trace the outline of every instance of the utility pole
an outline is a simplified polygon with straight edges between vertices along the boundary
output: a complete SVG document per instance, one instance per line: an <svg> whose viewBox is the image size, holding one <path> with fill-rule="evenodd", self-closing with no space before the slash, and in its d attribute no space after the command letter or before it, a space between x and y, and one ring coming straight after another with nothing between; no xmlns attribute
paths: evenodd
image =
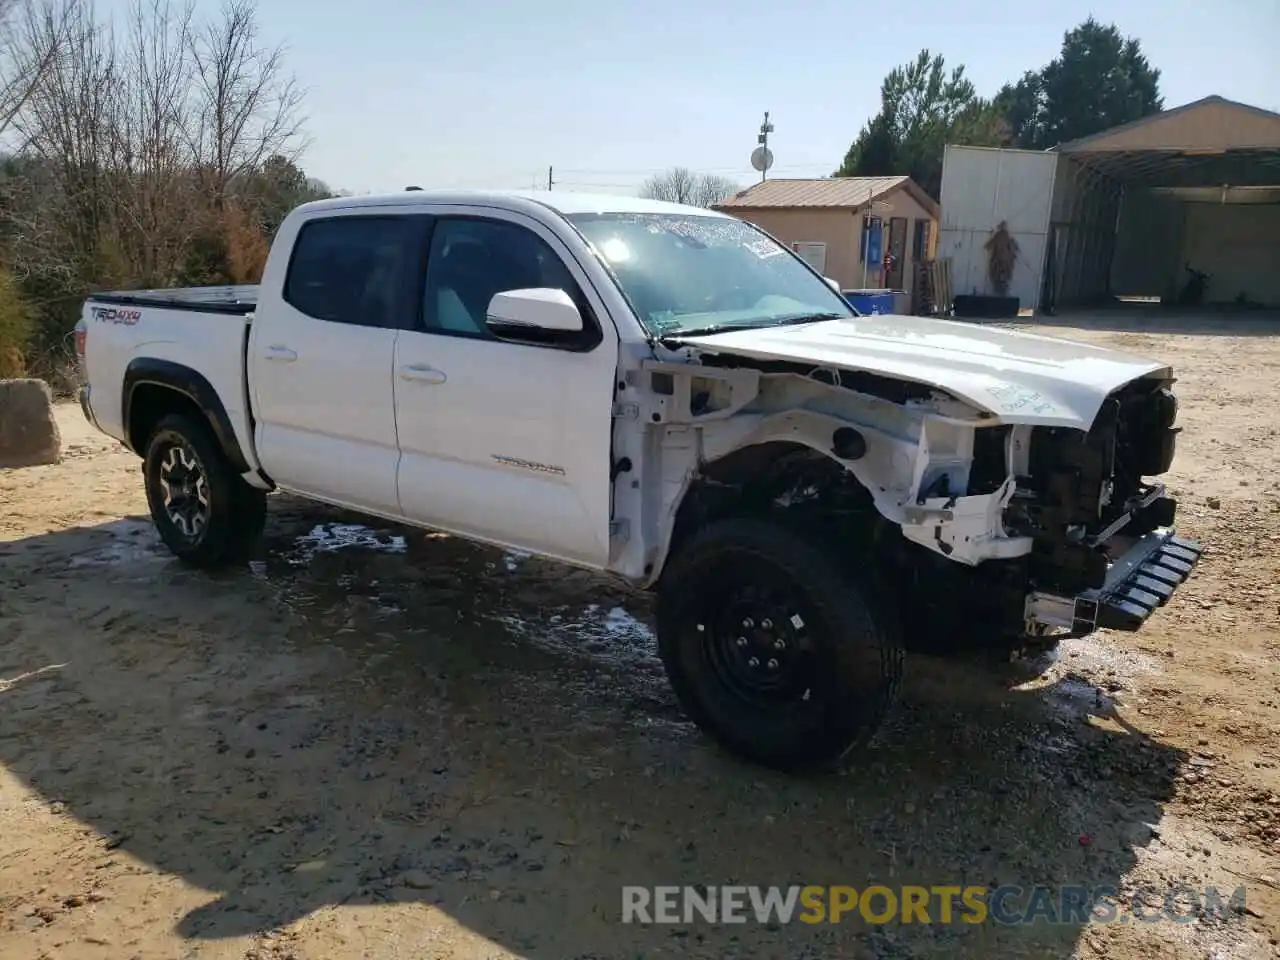
<svg viewBox="0 0 1280 960"><path fill-rule="evenodd" d="M553 187L553 167L549 165L547 175L547 190L551 191Z"/></svg>
<svg viewBox="0 0 1280 960"><path fill-rule="evenodd" d="M762 155L767 158L769 156L768 145L768 136L774 129L774 125L769 122L769 111L764 112L764 119L761 125L758 137L758 143L762 151ZM766 162L761 164L761 182L765 181L769 164Z"/></svg>

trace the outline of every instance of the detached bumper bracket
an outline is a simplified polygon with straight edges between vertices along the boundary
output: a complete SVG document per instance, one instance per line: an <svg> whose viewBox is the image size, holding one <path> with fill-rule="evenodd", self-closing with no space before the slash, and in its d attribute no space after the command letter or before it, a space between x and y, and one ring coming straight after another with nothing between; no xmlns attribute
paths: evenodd
<svg viewBox="0 0 1280 960"><path fill-rule="evenodd" d="M1075 602L1096 603L1097 613L1095 627L1126 631L1136 631L1154 611L1168 601L1178 587L1189 577L1204 551L1199 543L1176 536L1172 530L1160 530L1145 535L1110 567L1104 586L1079 596Z"/></svg>
<svg viewBox="0 0 1280 960"><path fill-rule="evenodd" d="M1074 635L1086 635L1100 628L1128 631L1137 631L1155 610L1167 603L1180 585L1188 579L1203 553L1201 544L1177 536L1168 528L1148 533L1140 538L1108 568L1103 586L1072 597L1040 593L1030 594L1027 604L1027 620L1030 625L1070 630Z"/></svg>

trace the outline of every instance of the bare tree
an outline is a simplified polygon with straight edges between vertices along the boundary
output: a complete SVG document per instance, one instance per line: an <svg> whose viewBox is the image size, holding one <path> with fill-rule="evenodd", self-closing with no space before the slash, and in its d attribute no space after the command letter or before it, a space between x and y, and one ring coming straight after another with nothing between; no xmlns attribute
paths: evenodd
<svg viewBox="0 0 1280 960"><path fill-rule="evenodd" d="M737 192L741 188L729 178L716 175L696 173L684 167L674 167L663 173L651 177L641 186L640 197L703 207L708 207Z"/></svg>
<svg viewBox="0 0 1280 960"><path fill-rule="evenodd" d="M693 196L698 176L687 168L681 167L674 167L665 172L648 178L641 187L640 196L649 199L680 203L688 203Z"/></svg>
<svg viewBox="0 0 1280 960"><path fill-rule="evenodd" d="M251 0L226 0L220 21L207 24L192 36L190 44L197 101L197 124L191 132L191 144L197 165L206 174L210 198L216 210L223 208L233 180L259 168L269 156L277 155L294 160L306 145L302 132L302 90L284 68L283 47L266 48L261 44L254 6Z"/></svg>
<svg viewBox="0 0 1280 960"><path fill-rule="evenodd" d="M112 129L117 68L109 37L95 20L87 1L69 0L62 18L28 7L17 42L31 59L32 52L57 46L59 52L28 89L22 105L11 117L12 130L21 147L25 176L15 179L5 205L11 231L22 240L9 251L16 269L52 280L52 285L73 294L79 291L82 278L95 274L110 203L108 164L112 156Z"/></svg>
<svg viewBox="0 0 1280 960"><path fill-rule="evenodd" d="M193 0L135 0L112 18L100 18L92 0L0 0L0 144L8 149L0 160L0 256L38 316L32 351L44 358L56 356L88 289L216 282L258 275L265 252L263 184L274 185L284 164L283 186L311 194L304 171L291 165L303 147L300 89L285 71L281 49L265 46L259 38L252 0L230 0L210 22L195 20ZM293 194L277 189L276 207L287 203Z"/></svg>
<svg viewBox="0 0 1280 960"><path fill-rule="evenodd" d="M188 54L192 28L193 4L177 8L167 0L140 0L130 11L114 85L110 134L113 148L108 162L112 183L113 241L125 247L121 252L145 286L172 281L185 255L186 247L199 228L200 208L195 194L187 136L193 122L187 96L194 72Z"/></svg>
<svg viewBox="0 0 1280 960"><path fill-rule="evenodd" d="M35 88L53 66L55 60L64 49L71 2L61 3L56 0L0 0L0 137L4 134L27 103Z"/></svg>

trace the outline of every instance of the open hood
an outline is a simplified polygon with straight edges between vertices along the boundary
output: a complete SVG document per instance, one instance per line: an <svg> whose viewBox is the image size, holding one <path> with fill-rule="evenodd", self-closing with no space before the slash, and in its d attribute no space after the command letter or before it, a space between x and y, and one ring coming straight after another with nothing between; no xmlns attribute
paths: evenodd
<svg viewBox="0 0 1280 960"><path fill-rule="evenodd" d="M988 326L910 316L878 315L764 329L743 330L672 338L701 352L806 364L882 375L935 387L999 417L1003 422L1088 429L1107 395L1132 380L1154 373L1169 373L1166 364L1091 345Z"/></svg>

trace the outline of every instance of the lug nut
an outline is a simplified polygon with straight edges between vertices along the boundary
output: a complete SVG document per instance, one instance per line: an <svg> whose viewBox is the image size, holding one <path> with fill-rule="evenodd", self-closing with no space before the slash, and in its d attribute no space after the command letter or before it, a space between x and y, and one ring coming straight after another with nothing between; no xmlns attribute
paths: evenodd
<svg viewBox="0 0 1280 960"><path fill-rule="evenodd" d="M746 647L748 644L748 640L744 637L738 637L736 642L738 647Z"/></svg>
<svg viewBox="0 0 1280 960"><path fill-rule="evenodd" d="M777 670L779 665L778 660L771 658L767 664L768 669L773 670Z"/></svg>
<svg viewBox="0 0 1280 960"><path fill-rule="evenodd" d="M760 663L759 659L755 657L751 657L748 661L748 666L752 668L758 667Z"/></svg>
<svg viewBox="0 0 1280 960"><path fill-rule="evenodd" d="M786 644L784 640L780 638L776 639L775 640L773 645L775 650L779 650L780 651L786 649Z"/></svg>
<svg viewBox="0 0 1280 960"><path fill-rule="evenodd" d="M764 619L761 623L761 628L765 630L770 630L773 626L771 619Z"/></svg>
<svg viewBox="0 0 1280 960"><path fill-rule="evenodd" d="M751 629L754 625L754 621L750 618L746 618L742 621L742 625L744 629Z"/></svg>

